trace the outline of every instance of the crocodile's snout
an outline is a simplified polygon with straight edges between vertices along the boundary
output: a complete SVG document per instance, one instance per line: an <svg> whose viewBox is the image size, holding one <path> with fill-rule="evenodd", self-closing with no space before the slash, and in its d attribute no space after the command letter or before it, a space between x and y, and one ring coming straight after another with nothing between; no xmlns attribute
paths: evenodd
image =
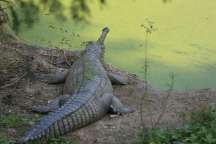
<svg viewBox="0 0 216 144"><path fill-rule="evenodd" d="M97 42L100 44L104 44L104 42L109 31L109 29L110 28L107 27L103 28L102 32Z"/></svg>
<svg viewBox="0 0 216 144"><path fill-rule="evenodd" d="M105 27L105 29L104 27L102 31L108 33L110 31L108 27Z"/></svg>

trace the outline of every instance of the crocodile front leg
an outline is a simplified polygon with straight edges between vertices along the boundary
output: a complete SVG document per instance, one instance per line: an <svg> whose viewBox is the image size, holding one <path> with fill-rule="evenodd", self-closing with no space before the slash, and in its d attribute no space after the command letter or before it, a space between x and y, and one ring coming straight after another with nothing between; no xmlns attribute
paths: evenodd
<svg viewBox="0 0 216 144"><path fill-rule="evenodd" d="M66 68L64 71L60 71L53 74L40 74L36 75L35 73L36 78L43 82L50 83L48 84L53 84L64 83L65 81L66 76L67 78L68 71ZM128 77L124 75L118 74L120 73L108 71L107 74L112 84L117 85L124 85L128 84Z"/></svg>
<svg viewBox="0 0 216 144"><path fill-rule="evenodd" d="M49 102L48 105L43 105L33 106L32 109L33 112L42 113L46 113L54 111L61 107L70 97L70 95L63 95L59 96Z"/></svg>
<svg viewBox="0 0 216 144"><path fill-rule="evenodd" d="M108 71L107 73L110 80L112 84L120 85L124 85L128 84L128 77L124 75L118 74L120 73Z"/></svg>
<svg viewBox="0 0 216 144"><path fill-rule="evenodd" d="M50 83L48 84L53 84L64 83L68 73L68 70L65 69L64 71L60 71L55 73L45 74L35 74L36 78L43 82Z"/></svg>
<svg viewBox="0 0 216 144"><path fill-rule="evenodd" d="M112 99L111 106L110 107L110 111L113 113L122 115L121 114L131 113L135 111L135 109L124 105L122 103L116 96L113 96Z"/></svg>

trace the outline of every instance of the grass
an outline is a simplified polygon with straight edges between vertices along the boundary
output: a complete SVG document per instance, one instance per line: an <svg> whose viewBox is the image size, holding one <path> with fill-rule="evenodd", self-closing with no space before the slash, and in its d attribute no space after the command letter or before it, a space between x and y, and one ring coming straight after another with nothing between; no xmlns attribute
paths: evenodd
<svg viewBox="0 0 216 144"><path fill-rule="evenodd" d="M30 119L24 116L12 114L8 114L10 115L1 115L0 118L0 128L13 128L24 125L28 123L29 123Z"/></svg>
<svg viewBox="0 0 216 144"><path fill-rule="evenodd" d="M16 128L27 124L31 124L29 123L32 122L32 120L31 119L26 117L27 116L12 114L8 114L6 115L0 115L0 129L4 130L8 128ZM13 144L16 142L13 140L7 139L0 136L0 144Z"/></svg>
<svg viewBox="0 0 216 144"><path fill-rule="evenodd" d="M148 131L148 135L144 139L140 136L137 138L135 144L173 144L171 143L180 144L215 144L216 142L216 128L215 130L216 124L216 108L211 108L208 109L208 110L200 112L192 113L191 117L191 121L187 124L180 128L174 129L152 129Z"/></svg>
<svg viewBox="0 0 216 144"><path fill-rule="evenodd" d="M54 138L49 140L48 143L49 144L79 144L79 141L75 139L75 140L68 139L63 137L59 137L61 138Z"/></svg>
<svg viewBox="0 0 216 144"><path fill-rule="evenodd" d="M0 144L14 144L16 142L12 140L8 140L4 138L0 138Z"/></svg>

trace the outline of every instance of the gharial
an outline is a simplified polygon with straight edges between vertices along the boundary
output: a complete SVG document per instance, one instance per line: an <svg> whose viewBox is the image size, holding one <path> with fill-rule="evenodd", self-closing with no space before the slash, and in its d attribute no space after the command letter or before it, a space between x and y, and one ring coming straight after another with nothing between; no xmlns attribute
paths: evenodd
<svg viewBox="0 0 216 144"><path fill-rule="evenodd" d="M86 49L80 58L74 62L69 71L69 72L64 74L59 77L55 81L65 81L63 92L63 95L56 98L50 103L46 106L40 106L34 107L34 111L41 112L49 112L48 114L40 119L38 123L29 130L24 135L17 143L20 144L25 144L29 142L34 141L40 140L47 141L51 137L57 137L85 126L102 118L111 110L112 112L124 114L125 113L129 113L134 111L134 109L123 105L117 97L113 95L113 90L111 82L105 69L103 64L104 54L104 48L105 50L104 42L108 32L110 31L107 27L103 29L101 34L99 38L96 42L90 42L86 45ZM112 79L119 80L115 76L109 75Z"/></svg>

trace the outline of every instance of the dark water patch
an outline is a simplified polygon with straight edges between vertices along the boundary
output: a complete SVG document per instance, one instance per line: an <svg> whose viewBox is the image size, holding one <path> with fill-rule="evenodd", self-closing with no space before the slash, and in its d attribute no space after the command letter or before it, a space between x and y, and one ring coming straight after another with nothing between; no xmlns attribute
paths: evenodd
<svg viewBox="0 0 216 144"><path fill-rule="evenodd" d="M170 73L174 73L175 80L174 89L177 90L183 91L188 90L200 89L205 88L216 88L216 77L213 76L216 72L216 68L211 66L215 65L214 64L202 66L202 70L196 70L184 68L179 68L178 66L167 64L162 63L158 61L151 60L149 61L148 74L148 78L150 82L153 86L158 88L164 90L168 89L168 84L170 77L169 78ZM144 78L144 72L141 68L138 72L138 76L141 78ZM140 63L144 65L144 62Z"/></svg>

